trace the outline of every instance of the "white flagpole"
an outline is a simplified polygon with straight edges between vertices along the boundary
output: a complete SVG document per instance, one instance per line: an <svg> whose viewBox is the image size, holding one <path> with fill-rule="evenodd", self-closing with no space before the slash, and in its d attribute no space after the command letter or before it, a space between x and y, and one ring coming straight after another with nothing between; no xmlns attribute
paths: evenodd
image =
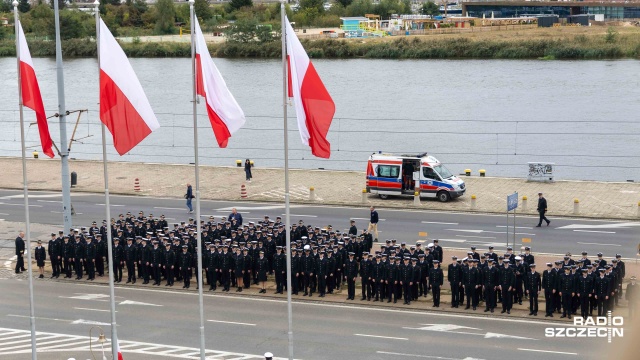
<svg viewBox="0 0 640 360"><path fill-rule="evenodd" d="M26 247L28 275L30 314L30 321L32 360L37 360L35 323L34 308L33 285L31 251L31 244L30 223L29 212L28 187L26 165L26 151L24 125L23 112L23 103L20 64L20 45L19 30L18 1L14 0L12 4L14 8L15 31L16 37L16 52L18 80L19 104L20 127L21 137L22 165L25 215L25 227Z"/></svg>
<svg viewBox="0 0 640 360"><path fill-rule="evenodd" d="M115 306L113 260L113 246L111 226L110 204L109 200L108 179L107 153L106 148L106 126L101 121L102 139L103 161L105 192L105 203L107 227L108 261L110 299L111 321L111 337L112 359L118 359L117 333L116 313ZM100 17L99 8L100 2L97 0L94 2L95 10L96 32L96 40L98 64L98 69L100 69Z"/></svg>
<svg viewBox="0 0 640 360"><path fill-rule="evenodd" d="M287 284L287 302L288 324L288 341L289 359L294 360L293 334L292 313L292 294L291 247L290 220L290 203L289 184L288 143L287 105L287 97L288 93L287 89L288 81L287 62L286 33L285 20L286 22L285 5L286 0L282 0L281 5L281 28L282 50L283 86L283 110L284 132L284 149L285 155L284 159L285 169L285 220L286 244Z"/></svg>
<svg viewBox="0 0 640 360"><path fill-rule="evenodd" d="M194 143L195 171L196 201L196 220L197 232L196 236L197 256L197 279L200 325L200 356L201 360L205 360L205 342L204 319L203 296L202 255L201 215L200 196L199 169L198 134L197 107L196 75L195 54L195 17L194 6L195 0L189 0L190 12L191 44L192 71L193 113Z"/></svg>

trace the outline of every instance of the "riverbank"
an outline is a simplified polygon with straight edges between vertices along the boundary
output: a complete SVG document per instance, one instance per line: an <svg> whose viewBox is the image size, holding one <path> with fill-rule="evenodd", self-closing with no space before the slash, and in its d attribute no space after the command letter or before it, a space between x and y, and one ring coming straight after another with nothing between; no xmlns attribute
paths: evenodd
<svg viewBox="0 0 640 360"><path fill-rule="evenodd" d="M596 59L640 58L640 28L633 26L619 26L613 27L593 26L591 27L574 27L513 29L501 31L472 31L449 34L436 32L423 35L362 39L319 39L315 40L301 39L311 58L370 58L399 59ZM215 57L238 58L280 58L281 45L279 41L274 42L249 44L223 42L209 43L209 50ZM134 41L121 44L129 57L190 57L190 44L179 42L145 42ZM95 57L96 53L95 43L85 39L73 39L62 42L63 54L68 57ZM55 43L50 41L30 41L30 48L33 56L46 57L55 56ZM9 40L0 41L0 56L15 56L15 44Z"/></svg>
<svg viewBox="0 0 640 360"><path fill-rule="evenodd" d="M371 194L361 194L365 184L365 173L353 171L291 170L290 175L291 202L302 204L317 204L367 207L371 205L389 208L456 211L505 214L506 197L514 191L519 191L521 206L517 212L532 215L536 214L537 192L543 192L549 203L549 216L578 216L582 217L637 220L640 195L640 184L586 181L557 181L553 183L536 183L517 178L465 177L467 192L463 197L444 203L433 200L422 200L421 204L415 205L412 198L391 197L385 201ZM203 198L211 200L283 202L284 196L284 173L282 169L253 168L253 182L245 183L244 168L201 166L201 193ZM110 193L117 194L181 198L188 183L194 183L192 165L113 162L109 164ZM27 163L30 190L60 191L60 162L56 159L29 159ZM98 161L71 160L70 169L78 174L78 185L71 191L100 193L104 191L102 163ZM4 170L0 176L0 188L11 189L22 189L22 178L14 175L21 173L21 158L0 158L0 167ZM240 190L242 184L246 185L247 197L242 199ZM141 191L134 191L134 183L138 178ZM528 197L526 211L522 206L523 195ZM574 213L575 199L579 200L578 213ZM475 207L471 201L472 194L476 196ZM314 187L314 200L310 196L310 190Z"/></svg>

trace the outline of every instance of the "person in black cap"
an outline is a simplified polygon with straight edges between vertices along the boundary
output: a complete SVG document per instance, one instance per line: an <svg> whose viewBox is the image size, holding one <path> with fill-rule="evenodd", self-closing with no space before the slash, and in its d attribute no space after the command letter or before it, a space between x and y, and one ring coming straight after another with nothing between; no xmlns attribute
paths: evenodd
<svg viewBox="0 0 640 360"><path fill-rule="evenodd" d="M571 298L575 295L574 288L574 282L573 275L570 274L571 268L570 266L565 266L564 269L565 273L560 276L560 283L558 289L559 295L561 296L562 304L562 314L561 318L567 317L571 319L572 312L571 305Z"/></svg>
<svg viewBox="0 0 640 360"><path fill-rule="evenodd" d="M151 258L150 265L152 272L154 280L153 286L160 286L161 276L161 269L163 261L162 257L164 249L159 248L159 244L157 240L153 240L153 247L151 251Z"/></svg>
<svg viewBox="0 0 640 360"><path fill-rule="evenodd" d="M273 269L275 274L276 290L276 294L283 294L284 289L286 284L286 255L283 254L283 246L276 246L276 253L273 257Z"/></svg>
<svg viewBox="0 0 640 360"><path fill-rule="evenodd" d="M503 268L499 269L499 285L498 287L501 291L503 295L502 298L502 309L501 314L506 312L509 314L512 307L513 301L512 293L514 289L515 285L515 275L513 271L510 267L510 261L507 259L503 259Z"/></svg>
<svg viewBox="0 0 640 360"><path fill-rule="evenodd" d="M536 270L536 264L529 264L530 270L527 274L525 278L525 285L526 293L529 297L530 309L529 315L537 316L538 308L538 294L541 289L541 279L540 275Z"/></svg>
<svg viewBox="0 0 640 360"><path fill-rule="evenodd" d="M606 316L608 308L607 307L607 303L609 299L610 290L610 286L609 279L605 275L605 268L598 268L599 274L595 281L595 289L594 294L596 301L597 299L598 316Z"/></svg>
<svg viewBox="0 0 640 360"><path fill-rule="evenodd" d="M191 253L188 252L188 245L182 245L182 252L179 258L179 270L181 273L184 282L183 289L187 289L190 287L191 271L192 258Z"/></svg>
<svg viewBox="0 0 640 360"><path fill-rule="evenodd" d="M409 263L410 257L405 255L404 259L404 263L400 266L399 279L399 283L402 288L404 299L404 305L410 305L411 298L410 291L410 287L413 281L413 270Z"/></svg>
<svg viewBox="0 0 640 360"><path fill-rule="evenodd" d="M581 272L582 272L581 276L577 279L576 286L576 294L579 299L580 303L580 316L585 320L589 315L590 300L593 296L594 284L591 278L589 277L587 269L582 269Z"/></svg>
<svg viewBox="0 0 640 360"><path fill-rule="evenodd" d="M547 263L547 269L543 272L541 285L544 290L545 302L545 317L553 317L553 314L555 307L554 303L555 299L554 295L556 291L556 284L557 272L553 268L553 263Z"/></svg>
<svg viewBox="0 0 640 360"><path fill-rule="evenodd" d="M59 243L55 233L51 233L51 238L47 245L47 253L48 253L52 269L52 273L51 278L58 277L60 272L59 265L58 266L59 260Z"/></svg>
<svg viewBox="0 0 640 360"><path fill-rule="evenodd" d="M325 250L319 251L319 256L316 261L315 268L315 273L317 277L318 285L319 297L325 297L326 289L326 282L328 275L328 262L325 256Z"/></svg>
<svg viewBox="0 0 640 360"><path fill-rule="evenodd" d="M262 249L259 253L259 256L257 264L258 280L261 286L259 293L266 293L266 287L267 275L269 267L269 263L265 256L265 253Z"/></svg>
<svg viewBox="0 0 640 360"><path fill-rule="evenodd" d="M448 282L450 283L451 293L452 294L451 305L452 308L457 308L460 300L459 297L459 293L458 289L462 282L462 273L461 266L458 266L457 257L453 255L452 259L452 263L448 267Z"/></svg>
<svg viewBox="0 0 640 360"><path fill-rule="evenodd" d="M76 274L76 280L82 279L83 275L83 262L86 255L85 245L81 241L80 236L75 236L74 253L74 267ZM115 274L115 268L114 271Z"/></svg>
<svg viewBox="0 0 640 360"><path fill-rule="evenodd" d="M472 305L475 312L478 304L477 290L480 285L480 277L479 273L477 269L474 265L475 259L471 258L468 258L468 267L463 270L463 283L465 290L466 304L465 310L469 309Z"/></svg>
<svg viewBox="0 0 640 360"><path fill-rule="evenodd" d="M355 220L351 219L350 222L350 226L348 234L351 235L357 235L358 231L356 226L355 224Z"/></svg>
<svg viewBox="0 0 640 360"><path fill-rule="evenodd" d="M345 277L347 278L348 294L347 300L355 300L355 284L358 274L358 263L354 260L355 252L349 252L347 261L345 262L344 273Z"/></svg>
<svg viewBox="0 0 640 360"><path fill-rule="evenodd" d="M127 238L127 243L124 249L124 256L127 269L128 277L126 283L131 283L135 284L136 280L135 268L135 264L137 259L137 255L138 249L133 243L133 238Z"/></svg>
<svg viewBox="0 0 640 360"><path fill-rule="evenodd" d="M95 243L89 237L85 246L85 265L87 270L88 276L88 280L93 281L95 278L95 267L96 255L97 253Z"/></svg>
<svg viewBox="0 0 640 360"><path fill-rule="evenodd" d="M535 227L541 227L542 221L546 221L548 227L550 224L550 220L547 219L545 213L546 215L547 209L547 202L542 193L541 192L537 194L539 195L537 210L539 214L539 222L537 226Z"/></svg>
<svg viewBox="0 0 640 360"><path fill-rule="evenodd" d="M44 278L44 269L46 257L46 251L42 244L41 240L37 240L37 245L34 249L34 257L36 261L40 273L39 278Z"/></svg>
<svg viewBox="0 0 640 360"><path fill-rule="evenodd" d="M483 271L483 288L485 296L485 304L486 306L484 311L487 312L489 311L493 313L496 306L495 292L497 288L499 280L498 271L493 265L493 259L490 259L487 265Z"/></svg>
<svg viewBox="0 0 640 360"><path fill-rule="evenodd" d="M359 273L361 280L361 286L362 296L361 301L366 300L371 301L371 289L370 285L371 277L371 267L372 263L368 258L368 252L363 252L363 257L360 262L360 266Z"/></svg>
<svg viewBox="0 0 640 360"><path fill-rule="evenodd" d="M443 283L444 278L442 269L440 268L440 264L439 260L433 260L433 269L430 270L429 277L429 287L432 291L433 301L433 307L439 307L440 301L440 297L441 287Z"/></svg>
<svg viewBox="0 0 640 360"><path fill-rule="evenodd" d="M174 274L175 254L171 247L172 247L171 243L168 240L165 245L165 248L162 259L163 259L163 265L162 265L166 275L165 277L167 282L164 286L173 286L174 280ZM135 283L135 275L134 273L133 283Z"/></svg>

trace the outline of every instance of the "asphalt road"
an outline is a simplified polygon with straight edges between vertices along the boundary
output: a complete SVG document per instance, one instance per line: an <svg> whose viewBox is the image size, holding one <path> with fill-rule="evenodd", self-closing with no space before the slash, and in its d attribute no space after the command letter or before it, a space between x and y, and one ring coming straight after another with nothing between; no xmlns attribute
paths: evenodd
<svg viewBox="0 0 640 360"><path fill-rule="evenodd" d="M410 359L421 358L446 360L495 359L601 359L600 351L607 351L618 339L609 345L606 338L545 338L545 327L566 327L568 325L531 319L508 319L390 309L358 307L307 302L293 303L295 357L301 359ZM199 341L197 295L178 291L116 287L118 335L124 359L196 358ZM287 327L286 304L283 300L206 294L204 298L206 347L211 355L219 355L216 359L248 358L269 351L280 357L287 357ZM88 358L86 337L92 325L101 326L110 339L108 286L69 283L45 280L35 282L36 330L49 334L39 334L39 359ZM0 278L0 359L30 359L27 283L13 278Z"/></svg>
<svg viewBox="0 0 640 360"><path fill-rule="evenodd" d="M380 220L380 241L391 237L412 244L415 240L439 238L442 246L453 248L468 248L473 245L482 250L493 244L497 253L505 252L507 238L507 215L498 215L390 209L379 208ZM537 218L529 216L516 216L516 248L522 247L522 238L529 238L533 251L539 253L563 254L569 251L578 256L584 249L594 258L596 253L603 252L607 259L619 252L625 258L634 258L640 241L640 222L622 221L603 221L575 218L552 218L551 226L536 228ZM170 223L183 221L194 215L187 214L184 200L163 198L111 195L110 200L112 217L130 211L136 215L140 209L147 214L152 213L157 217L163 213ZM292 221L302 220L307 224L318 226L333 225L335 229L348 229L348 218L354 218L359 229L367 227L369 216L369 209L344 207L292 205ZM260 220L267 214L272 218L284 215L284 205L277 203L202 201L201 211L204 220L213 215L218 219L229 214L231 207L236 207L243 216L245 222ZM61 194L49 192L30 192L30 218L33 223L53 224L51 231L62 229ZM77 214L73 218L74 226L90 226L92 220L99 222L105 218L104 195L100 194L72 193L72 203ZM22 191L0 190L0 218L9 221L25 221ZM509 243L513 245L513 218L509 218Z"/></svg>

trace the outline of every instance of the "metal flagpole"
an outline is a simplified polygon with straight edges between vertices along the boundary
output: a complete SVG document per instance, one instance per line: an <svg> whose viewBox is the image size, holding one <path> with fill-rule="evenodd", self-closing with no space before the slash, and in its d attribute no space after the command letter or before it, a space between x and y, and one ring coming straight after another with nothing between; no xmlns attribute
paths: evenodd
<svg viewBox="0 0 640 360"><path fill-rule="evenodd" d="M25 206L25 227L26 247L29 291L30 319L32 360L37 360L35 323L34 309L33 284L31 254L31 244L30 223L29 212L28 189L26 165L26 151L24 125L23 112L23 103L20 64L20 45L19 32L18 1L14 0L12 4L14 7L14 13L16 41L16 52L18 80L19 104L20 128L21 138L22 161L24 208Z"/></svg>
<svg viewBox="0 0 640 360"><path fill-rule="evenodd" d="M194 139L195 175L196 197L196 220L197 232L196 236L197 242L197 278L200 325L200 356L201 360L205 360L205 343L204 320L203 295L202 257L201 213L200 198L199 167L198 134L197 107L196 75L195 54L195 17L194 6L195 0L189 0L190 11L191 35L191 55L192 65L193 117Z"/></svg>
<svg viewBox="0 0 640 360"><path fill-rule="evenodd" d="M67 115L65 107L64 79L63 70L62 55L60 33L59 10L59 5L57 0L51 0L54 5L55 31L56 43L56 60L58 95L58 109L60 133L60 145L59 154L61 158L61 173L63 209L63 216L64 230L69 231L72 227L70 190L70 175L68 162L69 158L69 149L67 143L66 119Z"/></svg>
<svg viewBox="0 0 640 360"><path fill-rule="evenodd" d="M281 1L281 28L282 50L283 86L283 96L284 146L285 186L285 220L286 242L286 248L287 254L286 258L287 270L287 302L288 324L288 343L289 359L294 360L293 334L292 313L292 291L291 250L290 215L289 173L288 154L288 134L287 111L287 97L288 93L287 88L288 83L287 60L286 56L287 52L286 43L286 30L285 23L286 19L285 8L285 0Z"/></svg>
<svg viewBox="0 0 640 360"><path fill-rule="evenodd" d="M109 200L108 179L107 152L106 149L106 126L101 122L103 160L105 191L105 202L107 226L107 244L109 261L108 263L110 299L111 321L111 341L112 355L113 359L118 359L117 332L114 286L113 259L113 248L111 225L110 204ZM97 0L94 2L95 10L96 32L96 40L98 64L100 70L100 19L99 8L100 2Z"/></svg>

